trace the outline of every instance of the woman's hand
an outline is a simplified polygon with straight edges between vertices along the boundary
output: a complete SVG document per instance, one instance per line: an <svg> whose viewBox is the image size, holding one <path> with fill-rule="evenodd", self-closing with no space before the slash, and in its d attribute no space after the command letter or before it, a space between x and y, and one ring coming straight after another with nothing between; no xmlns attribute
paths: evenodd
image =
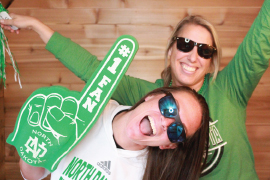
<svg viewBox="0 0 270 180"><path fill-rule="evenodd" d="M32 29L33 27L33 26L37 25L39 20L38 20L35 18L28 16L18 15L11 13L10 16L13 19L4 19L0 20L1 26L4 29L8 30L12 32L16 32L18 35L19 31L20 30L15 30L10 26L15 26L21 29Z"/></svg>
<svg viewBox="0 0 270 180"><path fill-rule="evenodd" d="M29 16L19 15L12 13L11 12L10 17L13 19L4 19L0 20L1 26L2 28L11 31L9 32L14 32L18 34L19 34L19 30L13 30L11 26L11 25L14 26L18 27L20 29L31 29L38 33L41 38L44 42L46 44L54 32L53 30L39 20L33 17Z"/></svg>

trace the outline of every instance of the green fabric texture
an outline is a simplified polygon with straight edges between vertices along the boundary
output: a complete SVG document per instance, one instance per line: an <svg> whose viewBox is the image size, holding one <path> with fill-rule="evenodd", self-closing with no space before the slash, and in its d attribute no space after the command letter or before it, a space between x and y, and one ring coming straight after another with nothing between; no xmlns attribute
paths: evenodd
<svg viewBox="0 0 270 180"><path fill-rule="evenodd" d="M209 105L211 121L210 126L210 146L207 166L202 173L201 180L215 180L219 179L230 180L256 180L258 177L254 165L254 158L252 149L248 139L245 123L246 119L246 110L247 104L262 75L269 66L270 50L270 10L266 8L270 6L270 0L266 0L263 5L260 12L243 41L239 47L236 54L229 64L224 69L218 73L217 79L212 84L210 75L206 74L204 89L199 90L205 98ZM99 63L96 56L92 55L87 51L67 38L66 38L55 32L46 47L52 53L68 68L84 81L87 81ZM160 78L154 83L128 76L124 76L112 98L125 105L132 105L148 92L156 88L163 86L163 82Z"/></svg>

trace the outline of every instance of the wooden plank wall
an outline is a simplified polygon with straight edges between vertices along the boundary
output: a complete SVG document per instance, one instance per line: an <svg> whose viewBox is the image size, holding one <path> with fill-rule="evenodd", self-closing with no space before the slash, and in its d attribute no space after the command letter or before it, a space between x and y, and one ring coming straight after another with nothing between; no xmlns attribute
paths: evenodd
<svg viewBox="0 0 270 180"><path fill-rule="evenodd" d="M76 42L102 59L118 36L125 34L133 35L138 40L140 48L127 74L152 81L160 77L160 73L164 67L164 51L169 36L173 28L181 18L188 14L201 14L216 26L221 40L223 55L221 65L223 69L232 58L260 9L264 0L210 0L206 1L196 0L114 0L15 0L8 10L12 12L34 16L65 36L69 37ZM22 30L19 36L6 32L10 47L17 61L21 74L22 90L14 80L12 67L7 67L7 86L4 92L5 124L5 138L12 132L18 112L26 99L36 88L53 85L59 85L80 91L85 84L60 63L48 52L44 49L44 45L37 35L27 30ZM254 151L256 170L261 180L270 180L270 78L270 69L268 69L261 80L252 97L248 106L246 126L251 144ZM5 169L6 179L21 179L18 164L19 157L14 147L5 143Z"/></svg>
<svg viewBox="0 0 270 180"><path fill-rule="evenodd" d="M0 84L0 177L4 177L5 175L5 153L2 152L5 152L5 121L4 116L5 118L4 111L4 88L2 84ZM0 82L2 83L1 80Z"/></svg>

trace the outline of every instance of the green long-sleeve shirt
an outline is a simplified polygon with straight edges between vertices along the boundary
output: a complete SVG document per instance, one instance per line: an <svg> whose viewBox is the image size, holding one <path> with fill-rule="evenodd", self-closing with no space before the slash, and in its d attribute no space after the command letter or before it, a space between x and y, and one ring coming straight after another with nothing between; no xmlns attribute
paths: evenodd
<svg viewBox="0 0 270 180"><path fill-rule="evenodd" d="M204 170L201 179L248 180L253 180L258 179L254 166L254 158L251 146L248 139L245 123L246 119L246 109L248 101L262 76L269 64L270 52L270 10L266 8L270 6L270 0L266 0L264 3L258 16L255 20L248 33L239 47L235 56L225 68L219 72L215 82L211 83L212 78L207 73L204 84L200 91L205 98L209 106L212 121L210 124L210 146L207 166ZM62 63L79 77L86 82L90 77L100 63L96 57L69 39L64 37L55 32L47 44L46 48L56 56ZM124 76L112 97L121 104L132 105L135 103L148 92L156 88L163 86L163 80L159 79L154 83L128 76Z"/></svg>

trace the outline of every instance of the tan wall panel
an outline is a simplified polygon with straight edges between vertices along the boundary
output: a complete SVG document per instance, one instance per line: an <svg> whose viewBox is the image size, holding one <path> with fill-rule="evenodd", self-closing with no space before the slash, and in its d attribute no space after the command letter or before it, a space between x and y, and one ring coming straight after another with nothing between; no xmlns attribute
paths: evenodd
<svg viewBox="0 0 270 180"><path fill-rule="evenodd" d="M3 85L0 85L0 177L5 177L5 142L3 141L5 138L5 121L4 104L4 89ZM3 82L1 81L0 81L1 83Z"/></svg>
<svg viewBox="0 0 270 180"><path fill-rule="evenodd" d="M13 108L8 107L7 110L7 112L5 114L5 127L8 128L13 129L15 125L17 117L18 117L18 114L21 108L19 107L11 107ZM6 134L6 138L8 135L10 134Z"/></svg>
<svg viewBox="0 0 270 180"><path fill-rule="evenodd" d="M97 17L96 19L97 14L96 9L83 9L79 10L75 9L43 9L39 10L35 10L31 11L31 16L33 16L41 20L42 22L50 24L95 24Z"/></svg>
<svg viewBox="0 0 270 180"><path fill-rule="evenodd" d="M30 11L30 15L39 19L43 22L47 24L95 24L96 22L96 18L97 14L96 9L83 9L79 10L73 9L40 9L38 10L32 10Z"/></svg>
<svg viewBox="0 0 270 180"><path fill-rule="evenodd" d="M270 69L268 68L267 70L260 81L253 94L249 102L248 101L247 114L247 119L246 123L249 125L270 125L270 77Z"/></svg>
<svg viewBox="0 0 270 180"><path fill-rule="evenodd" d="M11 14L12 13L24 15L32 16L37 18L46 24L95 24L97 17L96 19L97 14L96 9L91 8L89 9L83 9L79 10L73 9L65 9L67 8L61 9L49 9L51 8L43 9L22 9L10 8L9 10Z"/></svg>
<svg viewBox="0 0 270 180"><path fill-rule="evenodd" d="M194 0L190 1L180 0L177 1L173 0L166 0L166 4L163 0L149 0L145 1L141 0L140 1L134 0L125 1L127 5L128 3L128 7L137 8L150 8L148 7L155 8L172 8L177 9L183 7L197 6L200 7L218 7L223 6L221 7L233 6L237 6L235 7L242 6L252 6L250 7L257 6L261 6L263 2L262 0L257 0L259 1L253 0L249 0L245 2L244 1L240 1L226 0L227 1L219 0L210 0L206 1Z"/></svg>
<svg viewBox="0 0 270 180"><path fill-rule="evenodd" d="M270 173L270 152L265 152L259 151L261 152L254 152L255 164L255 168L258 169L268 169Z"/></svg>
<svg viewBox="0 0 270 180"><path fill-rule="evenodd" d="M92 1L84 0L78 0L80 1L74 0L69 0L69 4L68 4L70 8L83 8L87 7L96 8L119 8L124 7L125 3L124 2L126 1L118 0L102 0L104 1L96 0L90 0Z"/></svg>
<svg viewBox="0 0 270 180"><path fill-rule="evenodd" d="M74 9L19 9L11 8L10 12L16 13L24 15L28 15L33 16L39 19L43 22L47 24L102 24L106 25L113 24L124 24L157 25L170 26L174 27L184 16L194 14L200 14L212 23L217 27L222 27L222 31L247 31L254 20L260 9L259 7L253 8L245 8L241 9L237 8L204 8L197 7L193 8L167 9L155 9L151 10L145 9L112 9L114 8L106 9L85 8L80 10Z"/></svg>
<svg viewBox="0 0 270 180"><path fill-rule="evenodd" d="M169 27L164 26L146 25L86 25L84 26L86 37L89 38L116 38L122 35L128 34L133 36L136 38L146 38L150 39L155 38L168 38L171 32L171 28Z"/></svg>
<svg viewBox="0 0 270 180"><path fill-rule="evenodd" d="M178 21L184 17L187 13L187 9L183 8L181 8L176 10L174 9L154 9L148 10L150 9L100 9L99 15L98 18L98 24L138 24L153 25L174 26L178 23Z"/></svg>
<svg viewBox="0 0 270 180"><path fill-rule="evenodd" d="M78 83L82 81L76 76L62 64L60 62L56 61L57 62L43 62L27 63L19 64L21 69L20 71L21 75L21 80L23 85L26 84L30 84L39 83L43 84L48 83L46 84L65 83ZM7 70L7 75L9 79L7 81L8 84L15 83L13 76L14 71L12 67L8 67ZM24 91L24 88L22 88L21 91Z"/></svg>
<svg viewBox="0 0 270 180"><path fill-rule="evenodd" d="M1 122L0 127L0 136L1 140L0 145L0 152L1 150L0 155L0 177L5 177L5 172L6 174L5 169L5 141L3 141L5 138L5 129L4 124L3 126Z"/></svg>
<svg viewBox="0 0 270 180"><path fill-rule="evenodd" d="M14 163L7 162L5 166L5 170L8 178L8 180L23 180L22 176L21 176L19 167L18 163L12 162Z"/></svg>
<svg viewBox="0 0 270 180"><path fill-rule="evenodd" d="M269 116L269 110L270 112L269 108L264 110L249 110L253 108L253 106L248 106L247 117L246 124L249 125L268 125L270 124L269 120L270 118L269 119L270 114ZM267 104L262 101L260 101L264 104ZM269 107L269 103L267 103L268 108Z"/></svg>
<svg viewBox="0 0 270 180"><path fill-rule="evenodd" d="M68 1L64 0L37 0L39 1L33 0L17 0L12 3L11 8L36 8L40 9L41 8L67 8L68 6Z"/></svg>
<svg viewBox="0 0 270 180"><path fill-rule="evenodd" d="M268 152L270 153L270 124L268 125L251 125L247 125L247 131L250 142L252 146L252 148L254 152L261 152L259 151ZM270 170L270 165L269 168Z"/></svg>
<svg viewBox="0 0 270 180"><path fill-rule="evenodd" d="M50 8L50 2L47 0L37 0L39 1L33 0L18 0L20 1L16 0L18 1L14 1L10 7L9 9L14 8Z"/></svg>
<svg viewBox="0 0 270 180"><path fill-rule="evenodd" d="M20 157L19 156L17 151L15 147L7 143L5 145L5 162L19 162ZM8 139L6 138L10 135L9 134L13 132L14 126L10 126L12 127L6 127L5 130L5 139Z"/></svg>
<svg viewBox="0 0 270 180"><path fill-rule="evenodd" d="M207 8L195 7L193 8L188 8L168 9L164 8L160 9L151 9L153 10L145 9L100 9L98 17L97 24L145 24L156 25L175 26L179 21L181 19L187 15L198 14L204 17L216 26L219 27L223 27L222 31L228 31L243 30L247 31L257 15L260 9L261 8L247 8L243 9L235 8Z"/></svg>
<svg viewBox="0 0 270 180"><path fill-rule="evenodd" d="M6 169L6 165L4 164L6 164L3 160L0 164L0 177L4 179L6 177L5 173L6 175L5 167ZM3 150L3 152L4 152L4 151Z"/></svg>
<svg viewBox="0 0 270 180"><path fill-rule="evenodd" d="M257 169L257 173L260 180L269 180L270 178L270 170L268 169Z"/></svg>
<svg viewBox="0 0 270 180"><path fill-rule="evenodd" d="M121 8L146 8L144 9L151 8L174 8L174 9L191 6L208 7L225 6L238 6L236 7L243 6L261 6L263 2L262 0L237 1L229 0L225 1L221 0L210 0L206 1L194 0L190 1L178 0L179 1L172 0L168 0L164 1L164 0L128 0L125 1L121 0L109 1L111 0L102 0L104 1L94 0L90 1L86 0L70 0L69 3L69 7L74 8L95 7L99 7L110 8L114 7Z"/></svg>

